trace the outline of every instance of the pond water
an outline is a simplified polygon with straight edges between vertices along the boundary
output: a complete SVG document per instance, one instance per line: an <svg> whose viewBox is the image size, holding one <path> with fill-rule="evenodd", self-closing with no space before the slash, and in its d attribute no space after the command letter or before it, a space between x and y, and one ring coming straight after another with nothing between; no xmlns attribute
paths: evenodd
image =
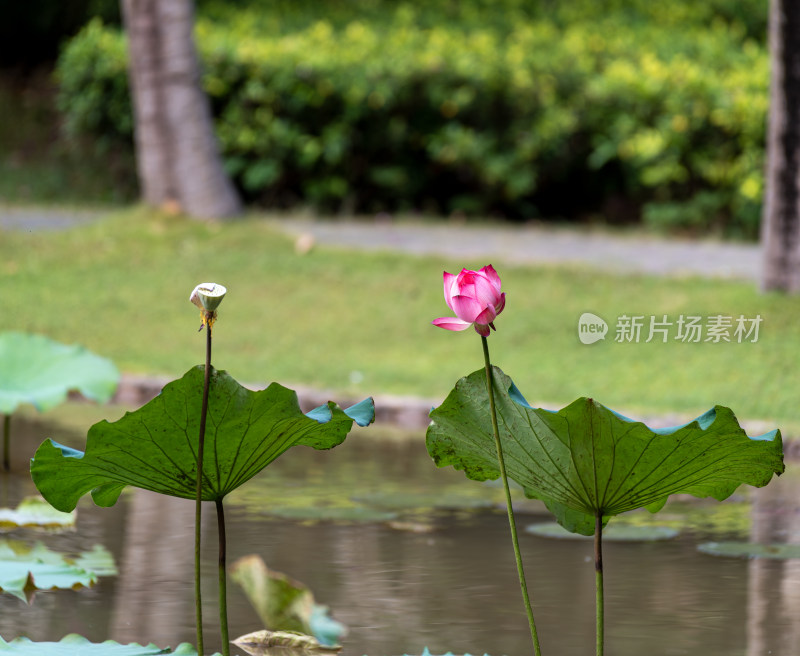
<svg viewBox="0 0 800 656"><path fill-rule="evenodd" d="M259 554L270 567L305 583L349 630L343 641L345 656L419 654L426 645L433 653L528 654L532 649L520 596L500 487L467 481L459 471L436 469L425 451L423 434L401 439L373 427L355 431L343 445L328 453L295 447L226 500L230 563L247 554ZM722 503L671 503L657 516L634 513L636 521L665 520L685 527L678 539L648 543L606 543L606 650L609 655L796 656L800 651L800 560L778 561L717 558L697 552L697 544L708 539L800 542L799 485L791 471L766 488ZM0 635L7 640L23 635L38 641L56 640L73 631L98 642L107 639L172 646L195 640L193 593L193 502L131 490L111 509L98 508L86 499L79 505L77 530L56 535L17 529L4 537L41 542L56 550L75 554L101 543L114 554L120 575L103 578L91 589L39 592L30 606L9 595L0 595ZM544 655L562 656L594 653L594 574L591 542L547 539L521 532L520 539ZM47 437L81 447L82 436L55 425L14 420L14 473L2 475L0 506L13 505L35 490L23 466L37 444ZM216 623L216 521L211 503L204 518L204 592L207 648L220 649ZM232 637L263 628L237 583L229 582L229 612ZM550 520L536 503L520 501L519 527Z"/></svg>

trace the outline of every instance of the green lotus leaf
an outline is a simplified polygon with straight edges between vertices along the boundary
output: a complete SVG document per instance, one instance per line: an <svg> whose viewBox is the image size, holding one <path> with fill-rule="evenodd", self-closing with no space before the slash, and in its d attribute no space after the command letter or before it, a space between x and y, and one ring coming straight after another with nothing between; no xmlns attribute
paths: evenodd
<svg viewBox="0 0 800 656"><path fill-rule="evenodd" d="M88 558L72 558L50 550L41 543L30 545L18 541L2 540L0 544L0 590L13 595L24 601L29 601L35 590L66 589L76 589L82 587L88 587L96 583L98 575L105 575L113 564L110 554L102 548L95 548ZM100 572L90 569L92 562L98 563L102 557L104 565Z"/></svg>
<svg viewBox="0 0 800 656"><path fill-rule="evenodd" d="M48 410L64 401L69 391L76 390L89 399L106 403L113 395L119 381L119 372L110 360L96 355L79 345L65 345L40 335L9 332L0 334L0 413L12 414L21 403L31 403L40 411Z"/></svg>
<svg viewBox="0 0 800 656"><path fill-rule="evenodd" d="M20 527L42 529L50 531L56 531L73 528L76 520L76 512L66 513L59 511L54 508L41 497L33 496L22 500L16 509L6 508L0 508L0 531L12 530Z"/></svg>
<svg viewBox="0 0 800 656"><path fill-rule="evenodd" d="M700 552L716 556L752 559L761 558L780 560L800 559L800 545L783 543L777 544L764 544L741 542L708 542L700 544L697 548Z"/></svg>
<svg viewBox="0 0 800 656"><path fill-rule="evenodd" d="M337 643L346 631L346 627L329 616L327 607L317 604L311 591L307 586L281 573L268 568L261 557L257 555L250 555L241 558L234 563L231 569L232 579L239 584L264 625L272 631L284 631L297 632L305 636L312 636L321 646L338 650Z"/></svg>
<svg viewBox="0 0 800 656"><path fill-rule="evenodd" d="M197 656L196 649L187 643L181 643L174 652L169 649L162 649L152 644L145 646L135 643L124 645L109 640L102 643L91 643L87 639L75 634L66 635L60 642L35 642L23 637L7 642L0 637L0 654L4 654L24 656L153 656L165 654L171 654L175 656Z"/></svg>
<svg viewBox="0 0 800 656"><path fill-rule="evenodd" d="M784 469L781 436L777 430L755 437L748 437L729 408L718 406L686 425L657 430L624 417L589 398L580 398L557 412L530 407L507 375L494 366L493 383L500 435L508 476L522 486L527 496L542 499L561 525L571 531L587 535L594 533L596 515L602 516L605 523L611 516L642 507L657 512L672 494L683 493L720 500L729 497L741 483L761 488ZM427 448L438 467L450 466L464 471L468 478L481 481L499 477L484 369L461 379L442 405L430 412L432 422L427 431Z"/></svg>
<svg viewBox="0 0 800 656"><path fill-rule="evenodd" d="M133 486L172 496L193 499L196 493L196 459L203 388L204 367L198 366L188 371L182 378L168 384L156 398L112 423L101 421L89 429L85 453L46 440L38 449L31 464L32 478L42 496L57 509L66 512L72 510L83 495L89 492L98 506L113 506L125 486ZM303 445L318 449L329 449L343 442L354 420L363 427L374 419L373 399L367 399L345 410L330 402L305 414L300 410L295 392L275 383L264 390L254 392L242 386L225 372L215 370L211 372L203 469L203 500L219 500L254 476L292 446Z"/></svg>

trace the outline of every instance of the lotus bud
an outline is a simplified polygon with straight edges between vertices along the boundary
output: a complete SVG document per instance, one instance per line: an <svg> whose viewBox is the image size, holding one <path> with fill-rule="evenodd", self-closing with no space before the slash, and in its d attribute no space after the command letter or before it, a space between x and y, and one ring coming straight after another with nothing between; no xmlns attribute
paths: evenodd
<svg viewBox="0 0 800 656"><path fill-rule="evenodd" d="M464 269L457 275L444 272L443 276L445 301L456 316L435 319L432 324L450 331L461 331L473 326L478 333L485 337L489 335L491 329L495 329L494 320L503 311L505 304L505 293L501 292L501 280L492 266L488 265L477 271Z"/></svg>

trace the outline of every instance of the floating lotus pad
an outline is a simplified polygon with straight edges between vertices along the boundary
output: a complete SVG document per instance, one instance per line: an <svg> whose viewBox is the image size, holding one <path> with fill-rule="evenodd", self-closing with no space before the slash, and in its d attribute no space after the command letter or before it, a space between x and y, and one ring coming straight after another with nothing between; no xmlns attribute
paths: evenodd
<svg viewBox="0 0 800 656"><path fill-rule="evenodd" d="M231 642L251 656L305 656L335 654L341 650L341 646L328 646L322 645L313 637L290 631L277 631L261 630L239 637Z"/></svg>
<svg viewBox="0 0 800 656"><path fill-rule="evenodd" d="M337 653L342 648L332 648L321 645L311 637L297 633L284 631L272 631L262 630L239 637L233 643L252 656L301 656L332 655ZM426 647L420 656L433 656ZM442 656L455 656L453 652L448 652ZM469 653L462 656L470 656Z"/></svg>
<svg viewBox="0 0 800 656"><path fill-rule="evenodd" d="M386 522L394 519L398 516L397 513L361 506L281 506L264 509L265 513L271 516L287 519L293 519L311 522L322 521L328 521L354 523Z"/></svg>
<svg viewBox="0 0 800 656"><path fill-rule="evenodd" d="M423 493L397 491L399 492L386 492L370 493L369 495L354 497L355 501L379 508L398 510L439 509L477 509L494 507L495 503L490 499L467 492L461 493L449 491Z"/></svg>
<svg viewBox="0 0 800 656"><path fill-rule="evenodd" d="M755 437L746 436L731 410L719 405L688 424L674 428L651 429L642 423L630 420L588 398L581 398L557 412L531 407L508 376L495 366L492 373L500 434L508 476L522 486L528 497L542 499L561 525L573 532L593 535L598 514L605 523L612 516L644 506L653 513L662 508L670 495L681 493L721 500L727 498L743 483L761 488L784 469L781 438L778 430ZM481 481L500 477L495 446L484 369L461 379L442 405L430 412L432 422L427 431L427 449L438 466L450 466L464 471L468 478Z"/></svg>
<svg viewBox="0 0 800 656"><path fill-rule="evenodd" d="M430 652L426 646L421 655L422 656L433 656ZM442 656L454 656L453 652L447 652L447 653ZM462 656L470 656L470 654L465 654ZM482 655L485 656L489 656L486 654ZM404 655L407 656L409 655Z"/></svg>
<svg viewBox="0 0 800 656"><path fill-rule="evenodd" d="M763 558L781 560L800 559L800 544L763 544L740 542L708 542L698 545L698 550L704 553L715 556L742 558L752 559Z"/></svg>
<svg viewBox="0 0 800 656"><path fill-rule="evenodd" d="M16 655L23 656L155 656L165 654L171 654L175 656L198 656L194 647L187 643L183 643L174 650L160 648L152 644L145 646L135 643L124 645L109 640L101 643L92 643L81 636L74 634L66 635L60 642L34 642L24 637L7 642L0 637L0 654L12 656Z"/></svg>
<svg viewBox="0 0 800 656"><path fill-rule="evenodd" d="M111 555L101 547L97 547L86 556L71 557L51 551L40 542L32 546L18 541L2 540L0 544L0 590L13 595L24 601L29 601L35 590L72 589L91 586L96 583L98 576L116 572ZM91 569L93 563L98 565L99 572Z"/></svg>
<svg viewBox="0 0 800 656"><path fill-rule="evenodd" d="M137 643L121 644L111 640L100 643L92 643L84 637L71 633L58 642L34 642L25 637L17 638L8 643L0 636L0 654L12 656L159 656L163 655L182 656L198 656L196 649L188 643L182 643L174 650L167 648L162 649L153 644L143 646ZM297 656L332 655L337 653L340 649L322 646L312 637L289 632L280 632L258 631L238 638L232 642L252 656ZM433 656L426 647L420 656ZM442 656L455 656L451 651ZM221 656L218 652L211 656Z"/></svg>
<svg viewBox="0 0 800 656"><path fill-rule="evenodd" d="M618 525L614 524L603 530L603 539L608 541L629 542L639 542L656 541L672 539L679 535L679 530L664 526L648 526ZM590 541L593 537L583 535L569 531L559 524L554 522L547 522L527 526L524 531L541 537L561 539L574 539Z"/></svg>
<svg viewBox="0 0 800 656"><path fill-rule="evenodd" d="M54 508L42 498L34 496L23 499L16 509L0 508L0 530L12 530L18 528L33 528L57 531L73 528L76 520L76 511L66 513L59 511Z"/></svg>
<svg viewBox="0 0 800 656"><path fill-rule="evenodd" d="M409 477L390 466L389 472L380 469L385 457L377 443L385 445L384 434L378 439L356 435L354 442L360 439L372 441L368 449L345 445L337 467L324 467L314 453L303 454L309 457L277 461L269 467L268 475L257 477L227 497L229 505L257 517L265 515L313 521L385 522L394 518L417 520L421 514L432 514L439 510L449 510L494 508L503 502L503 489L488 486L478 486L450 472L437 472L423 450L408 466L423 468L421 475ZM515 504L520 503L541 506L540 502L530 501L515 491Z"/></svg>
<svg viewBox="0 0 800 656"><path fill-rule="evenodd" d="M647 513L637 512L627 513L614 520L614 525L647 526L656 525L678 529L681 533L690 532L701 535L705 539L710 539L716 535L723 535L730 540L735 535L746 539L749 535L752 522L750 504L743 502L734 502L729 499L724 503L699 503L695 501L682 501L672 502L656 516Z"/></svg>

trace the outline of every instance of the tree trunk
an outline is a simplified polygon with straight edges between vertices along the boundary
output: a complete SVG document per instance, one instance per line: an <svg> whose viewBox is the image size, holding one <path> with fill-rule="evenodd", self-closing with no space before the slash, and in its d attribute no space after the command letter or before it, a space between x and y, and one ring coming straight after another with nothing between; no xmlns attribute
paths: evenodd
<svg viewBox="0 0 800 656"><path fill-rule="evenodd" d="M772 73L767 142L768 163L766 173L766 188L761 235L764 261L763 266L762 289L800 292L800 4L795 0L770 0L770 13L769 32Z"/></svg>
<svg viewBox="0 0 800 656"><path fill-rule="evenodd" d="M200 85L200 68L192 34L194 21L192 0L121 0L129 47L129 72L135 120L135 139L138 173L144 202L157 207L175 207L193 216L208 218L232 216L241 213L241 203L233 186L223 170L213 129L209 103Z"/></svg>

